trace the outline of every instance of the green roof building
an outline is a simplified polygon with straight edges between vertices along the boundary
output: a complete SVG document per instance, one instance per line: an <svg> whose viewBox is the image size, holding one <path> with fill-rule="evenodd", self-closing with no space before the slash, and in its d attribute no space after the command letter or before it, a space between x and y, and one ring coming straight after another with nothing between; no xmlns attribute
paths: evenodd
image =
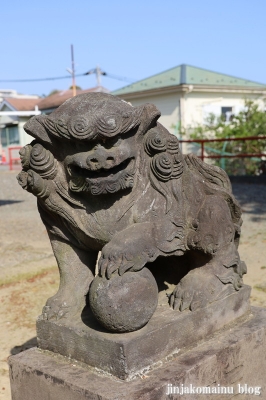
<svg viewBox="0 0 266 400"><path fill-rule="evenodd" d="M223 113L229 117L231 113L238 113L243 107L246 98L259 102L261 108L265 109L266 89L266 84L264 84L192 66L183 64L121 88L112 92L113 95L117 95L135 106L146 102L153 103L158 107L162 114L160 121L171 133L178 134L178 129L181 125L188 128L198 123L202 124L209 113L213 113L219 115Z"/></svg>

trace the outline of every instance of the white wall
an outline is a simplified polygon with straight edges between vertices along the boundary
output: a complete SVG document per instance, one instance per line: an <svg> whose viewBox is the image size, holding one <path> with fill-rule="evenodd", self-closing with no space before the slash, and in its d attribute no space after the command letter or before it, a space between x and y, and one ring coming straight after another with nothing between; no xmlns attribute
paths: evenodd
<svg viewBox="0 0 266 400"><path fill-rule="evenodd" d="M29 118L20 118L19 128L20 144L22 146L24 146L34 140L34 138L26 133L23 128L24 124L28 121Z"/></svg>
<svg viewBox="0 0 266 400"><path fill-rule="evenodd" d="M160 123L168 129L170 133L178 135L178 131L173 127L179 125L180 115L180 98L181 100L182 126L186 128L192 127L198 124L203 124L207 115L212 112L217 115L221 115L221 107L233 107L232 112L237 114L244 107L245 99L249 99L257 102L262 110L265 110L265 99L260 95L251 93L247 94L243 93L229 93L218 91L213 93L207 92L197 92L193 89L191 92L185 93L174 93L150 95L128 100L126 94L124 98L126 101L130 101L133 106L138 106L147 103L151 103L155 104L162 114L159 120ZM196 152L198 147L193 144L182 143L182 149L183 153Z"/></svg>
<svg viewBox="0 0 266 400"><path fill-rule="evenodd" d="M146 103L150 103L155 104L157 108L161 111L161 116L159 120L160 123L167 128L170 132L174 134L176 130L174 127L179 123L179 106L180 94L167 94L165 95L159 95L143 97L135 99L128 100L133 106L137 106L142 105Z"/></svg>
<svg viewBox="0 0 266 400"><path fill-rule="evenodd" d="M148 102L155 104L162 114L159 120L173 135L177 133L174 127L179 124L180 114L180 99L182 95L182 126L187 128L192 127L198 124L203 124L208 114L213 113L217 115L221 115L221 107L233 107L233 113L238 113L244 107L245 99L249 99L257 102L263 111L265 108L265 101L259 94L229 93L216 91L216 93L198 92L192 90L191 92L181 95L180 93L175 93L151 95L128 100L134 106L138 106ZM127 100L126 94L124 97Z"/></svg>
<svg viewBox="0 0 266 400"><path fill-rule="evenodd" d="M239 94L218 92L209 94L210 93L198 93L193 91L185 95L185 125L187 128L191 126L195 126L197 124L203 124L208 114L213 113L218 116L221 115L221 107L232 107L232 112L236 114L240 112L244 108L245 98L252 100L257 102L262 110L264 110L265 106L262 96L251 94Z"/></svg>

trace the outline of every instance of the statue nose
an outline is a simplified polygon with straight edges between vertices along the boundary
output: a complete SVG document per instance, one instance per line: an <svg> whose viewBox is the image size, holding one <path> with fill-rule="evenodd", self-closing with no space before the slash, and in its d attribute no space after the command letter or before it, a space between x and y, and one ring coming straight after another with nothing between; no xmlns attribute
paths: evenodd
<svg viewBox="0 0 266 400"><path fill-rule="evenodd" d="M90 170L98 170L102 168L107 169L111 168L114 165L115 161L114 157L109 155L108 153L100 151L96 151L95 153L87 157L86 162Z"/></svg>

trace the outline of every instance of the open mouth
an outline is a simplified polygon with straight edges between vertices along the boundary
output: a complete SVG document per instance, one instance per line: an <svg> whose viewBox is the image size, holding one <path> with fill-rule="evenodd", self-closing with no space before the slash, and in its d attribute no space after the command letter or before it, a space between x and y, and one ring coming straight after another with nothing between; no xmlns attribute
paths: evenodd
<svg viewBox="0 0 266 400"><path fill-rule="evenodd" d="M73 164L69 164L68 167L68 171L70 176L79 177L84 177L86 181L89 180L112 178L116 178L124 172L127 171L129 172L132 168L134 164L134 158L130 158L125 160L119 164L111 168L106 169L102 168L97 170L98 171L92 171L88 169L80 167L77 165Z"/></svg>

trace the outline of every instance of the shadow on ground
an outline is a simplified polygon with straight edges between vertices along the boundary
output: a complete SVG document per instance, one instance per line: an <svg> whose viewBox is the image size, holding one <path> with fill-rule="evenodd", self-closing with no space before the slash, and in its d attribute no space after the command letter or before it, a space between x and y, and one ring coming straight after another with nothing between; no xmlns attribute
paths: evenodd
<svg viewBox="0 0 266 400"><path fill-rule="evenodd" d="M8 205L16 203L20 203L24 201L25 200L0 200L0 206Z"/></svg>
<svg viewBox="0 0 266 400"><path fill-rule="evenodd" d="M15 355L21 352L37 346L37 337L34 337L29 340L21 345L14 346L10 351L11 356L12 355Z"/></svg>
<svg viewBox="0 0 266 400"><path fill-rule="evenodd" d="M259 222L266 221L266 184L262 184L258 185L257 184L237 183L233 183L232 188L233 186L233 192L235 196L239 202L242 208L244 213L251 214L251 220L255 222Z"/></svg>

